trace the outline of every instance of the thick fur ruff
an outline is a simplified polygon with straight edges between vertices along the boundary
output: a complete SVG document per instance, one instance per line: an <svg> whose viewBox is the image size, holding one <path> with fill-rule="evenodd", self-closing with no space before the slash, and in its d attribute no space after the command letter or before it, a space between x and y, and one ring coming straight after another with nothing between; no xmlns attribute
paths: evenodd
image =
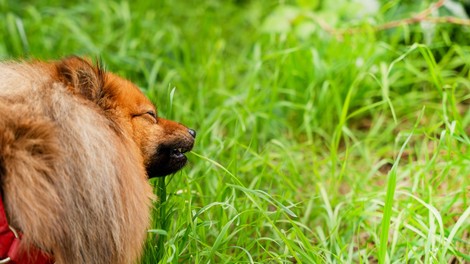
<svg viewBox="0 0 470 264"><path fill-rule="evenodd" d="M192 131L177 123L151 116L141 117L154 108L138 89L129 82L103 70L80 58L73 57L61 61L53 62L6 63L0 64L0 170L1 188L10 224L23 232L22 249L27 250L32 244L53 255L56 263L135 263L140 257L149 222L149 211L153 197L152 191L147 181L149 172L163 166L155 161L162 144L177 138L187 143L186 151L192 147ZM168 161L179 163L170 168L169 174L181 168L187 160L179 155L177 159ZM161 176L169 173L156 174Z"/></svg>

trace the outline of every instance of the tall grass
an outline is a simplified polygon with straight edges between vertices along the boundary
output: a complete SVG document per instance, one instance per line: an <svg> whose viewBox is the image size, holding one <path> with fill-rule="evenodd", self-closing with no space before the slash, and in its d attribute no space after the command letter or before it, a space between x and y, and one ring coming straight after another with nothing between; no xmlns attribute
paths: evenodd
<svg viewBox="0 0 470 264"><path fill-rule="evenodd" d="M152 182L158 195L143 263L465 263L470 261L470 187L469 90L470 47L467 40L468 28L450 24L424 25L406 25L382 32L373 32L372 25L409 16L430 5L428 1L390 1L368 15L352 1L169 1L70 1L66 3L51 1L20 2L0 0L0 57L49 59L71 54L100 56L109 69L136 82L158 106L160 115L181 122L198 131L195 149L189 155L189 165L180 173ZM359 27L363 32L335 38L318 21L338 28ZM449 15L449 9L442 8L439 14Z"/></svg>

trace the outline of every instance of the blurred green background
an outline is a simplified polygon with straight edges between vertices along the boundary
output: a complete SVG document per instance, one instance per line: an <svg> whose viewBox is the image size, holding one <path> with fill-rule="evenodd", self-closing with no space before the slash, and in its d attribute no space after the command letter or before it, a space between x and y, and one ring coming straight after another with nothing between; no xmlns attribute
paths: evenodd
<svg viewBox="0 0 470 264"><path fill-rule="evenodd" d="M101 59L109 70L128 78L141 87L158 107L160 116L177 120L198 131L197 141L188 166L182 172L167 178L165 197L155 204L154 226L150 229L144 263L457 263L469 263L470 197L469 101L470 32L467 1L298 0L178 1L20 1L0 0L0 56L3 60L56 59L73 54ZM420 22L406 21L436 3L443 4ZM377 30L390 21L402 21L388 30Z"/></svg>

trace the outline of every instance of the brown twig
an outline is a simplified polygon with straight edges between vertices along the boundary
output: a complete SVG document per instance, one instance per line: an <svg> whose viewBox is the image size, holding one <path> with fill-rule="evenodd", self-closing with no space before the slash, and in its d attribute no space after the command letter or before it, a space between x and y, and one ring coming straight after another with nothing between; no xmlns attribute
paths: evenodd
<svg viewBox="0 0 470 264"><path fill-rule="evenodd" d="M439 23L448 23L466 26L470 26L470 19L465 19L454 17L449 16L445 17L429 17L433 12L443 6L446 0L439 0L426 9L412 17L388 22L377 26L372 27L372 31L381 31L390 29L398 27L402 25L409 25L418 23L422 22ZM350 28L341 30L335 29L322 20L316 18L316 22L320 25L320 27L324 30L332 35L336 36L338 39L342 39L346 35L361 33L365 31L363 28L355 27L357 28Z"/></svg>
<svg viewBox="0 0 470 264"><path fill-rule="evenodd" d="M443 6L446 0L439 0L439 1L435 3L428 8L423 11L414 17L414 18L419 19L419 18L423 18L423 19L429 16L433 11L438 9Z"/></svg>
<svg viewBox="0 0 470 264"><path fill-rule="evenodd" d="M393 21L377 26L376 29L378 31L389 29L397 27L401 25L407 25L417 23L419 23L423 21L428 21L429 17L430 14L434 11L442 7L446 0L439 0L439 1L432 5L431 6L420 13L410 18L399 20Z"/></svg>

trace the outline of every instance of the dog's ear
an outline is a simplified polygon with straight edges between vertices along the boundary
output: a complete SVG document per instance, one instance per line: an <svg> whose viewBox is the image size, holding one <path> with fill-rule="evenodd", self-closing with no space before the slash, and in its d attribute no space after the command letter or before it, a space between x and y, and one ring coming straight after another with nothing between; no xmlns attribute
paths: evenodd
<svg viewBox="0 0 470 264"><path fill-rule="evenodd" d="M87 99L96 102L103 97L104 71L98 66L93 65L90 60L74 56L58 61L56 65L59 80L67 86L73 92L81 95Z"/></svg>

